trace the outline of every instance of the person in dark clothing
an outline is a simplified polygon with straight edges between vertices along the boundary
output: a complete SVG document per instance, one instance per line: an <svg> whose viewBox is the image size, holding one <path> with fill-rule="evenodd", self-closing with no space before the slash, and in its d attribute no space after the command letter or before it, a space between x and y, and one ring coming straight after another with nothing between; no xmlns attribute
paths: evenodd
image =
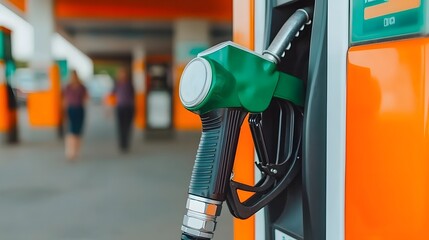
<svg viewBox="0 0 429 240"><path fill-rule="evenodd" d="M6 84L7 89L8 103L8 108L14 118L14 119L11 123L12 125L8 134L7 141L9 143L18 143L19 139L18 135L18 128L16 118L17 111L18 105L15 95L15 94L10 84Z"/></svg>
<svg viewBox="0 0 429 240"><path fill-rule="evenodd" d="M85 87L80 80L76 72L77 71L71 71L70 82L66 87L64 91L64 106L65 104L68 120L68 133L66 137L66 157L70 160L74 160L77 156L80 150L81 140L81 136L83 128L84 119L85 113L84 108L85 102L87 98L87 91Z"/></svg>
<svg viewBox="0 0 429 240"><path fill-rule="evenodd" d="M133 85L126 70L122 69L118 72L117 81L115 87L113 91L116 97L116 104L117 102L116 111L119 142L119 147L122 152L127 152L129 148L129 144L131 136L133 120L134 120L135 105L134 104L135 94Z"/></svg>

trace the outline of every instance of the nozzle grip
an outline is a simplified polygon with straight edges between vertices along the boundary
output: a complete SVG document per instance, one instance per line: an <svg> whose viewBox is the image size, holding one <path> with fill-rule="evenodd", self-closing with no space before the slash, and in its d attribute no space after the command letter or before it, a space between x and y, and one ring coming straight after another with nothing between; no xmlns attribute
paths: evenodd
<svg viewBox="0 0 429 240"><path fill-rule="evenodd" d="M230 179L241 127L243 121L247 113L243 109L235 108L222 108L200 115L203 128L202 134L192 174L189 189L189 194L219 201L224 201L226 197L226 189Z"/></svg>

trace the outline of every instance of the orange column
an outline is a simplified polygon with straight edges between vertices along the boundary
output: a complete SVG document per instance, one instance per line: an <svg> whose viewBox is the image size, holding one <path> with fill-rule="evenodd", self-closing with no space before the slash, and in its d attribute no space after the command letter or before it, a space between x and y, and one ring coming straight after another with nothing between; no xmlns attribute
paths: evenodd
<svg viewBox="0 0 429 240"><path fill-rule="evenodd" d="M48 73L49 81L48 79L50 85L48 89L41 91L28 94L28 109L30 125L34 127L57 127L61 123L62 115L62 102L61 91L60 78L59 67L55 64L49 68Z"/></svg>
<svg viewBox="0 0 429 240"><path fill-rule="evenodd" d="M9 131L10 127L10 115L8 105L8 95L6 83L5 66L3 61L0 61L0 133L6 133Z"/></svg>
<svg viewBox="0 0 429 240"><path fill-rule="evenodd" d="M6 0L9 2L13 5L17 7L19 9L24 12L26 11L27 5L26 0Z"/></svg>
<svg viewBox="0 0 429 240"><path fill-rule="evenodd" d="M61 109L62 105L59 67L54 63L52 53L52 43L51 38L55 30L55 26L53 10L54 0L27 0L27 16L28 20L34 28L34 50L29 64L30 68L34 71L37 83L42 89L36 92L32 93L28 96L28 108L30 125L37 127L58 127L61 122ZM48 81L47 87L43 81Z"/></svg>
<svg viewBox="0 0 429 240"><path fill-rule="evenodd" d="M429 119L429 77L428 73L429 51L429 39L411 39L400 41L395 41L351 48L348 59L346 156L345 236L346 240L375 239L429 239Z"/></svg>
<svg viewBox="0 0 429 240"><path fill-rule="evenodd" d="M6 84L0 83L0 133L6 133L9 129L9 113L7 97L7 91Z"/></svg>
<svg viewBox="0 0 429 240"><path fill-rule="evenodd" d="M135 89L135 123L136 127L142 130L146 127L146 65L143 53L141 56L135 56L135 60L134 58L133 63L132 69L133 75L133 81Z"/></svg>
<svg viewBox="0 0 429 240"><path fill-rule="evenodd" d="M250 49L254 49L254 0L233 0L233 41ZM254 148L249 126L246 119L242 127L236 157L234 168L234 180L240 182L252 185L254 184ZM246 220L234 219L234 240L255 240L255 217L253 216ZM239 198L245 198L249 195L242 193Z"/></svg>

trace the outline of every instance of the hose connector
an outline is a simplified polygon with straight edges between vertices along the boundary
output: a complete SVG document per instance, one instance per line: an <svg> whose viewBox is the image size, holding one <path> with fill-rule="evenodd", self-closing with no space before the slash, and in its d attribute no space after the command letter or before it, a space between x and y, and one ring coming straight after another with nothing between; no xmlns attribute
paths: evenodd
<svg viewBox="0 0 429 240"><path fill-rule="evenodd" d="M197 237L212 239L216 228L216 218L220 215L222 206L222 202L205 198L192 195L188 195L188 198L186 206L187 211L184 216L183 223L181 229L186 234Z"/></svg>

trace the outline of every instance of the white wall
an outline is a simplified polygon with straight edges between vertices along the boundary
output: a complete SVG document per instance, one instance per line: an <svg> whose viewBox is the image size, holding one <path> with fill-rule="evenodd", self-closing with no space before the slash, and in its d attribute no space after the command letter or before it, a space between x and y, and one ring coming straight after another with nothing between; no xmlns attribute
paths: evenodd
<svg viewBox="0 0 429 240"><path fill-rule="evenodd" d="M28 61L32 57L34 50L34 40L33 27L25 20L10 10L4 5L0 3L0 25L12 30L12 52L16 60L23 61Z"/></svg>
<svg viewBox="0 0 429 240"><path fill-rule="evenodd" d="M3 0L0 0L0 25L10 29L12 32L12 50L15 60L29 62L32 58L34 54L34 38L33 27L24 18L8 8L8 4L3 4ZM93 74L93 61L59 34L55 33L51 39L51 48L53 59L66 59L68 63L69 68L76 69L80 77L84 80L89 80Z"/></svg>
<svg viewBox="0 0 429 240"><path fill-rule="evenodd" d="M84 81L88 80L92 77L93 73L93 63L91 59L74 46L68 41L58 33L55 33L52 37L52 54L54 59L66 59L68 63L69 69L75 69L78 73L79 77Z"/></svg>

